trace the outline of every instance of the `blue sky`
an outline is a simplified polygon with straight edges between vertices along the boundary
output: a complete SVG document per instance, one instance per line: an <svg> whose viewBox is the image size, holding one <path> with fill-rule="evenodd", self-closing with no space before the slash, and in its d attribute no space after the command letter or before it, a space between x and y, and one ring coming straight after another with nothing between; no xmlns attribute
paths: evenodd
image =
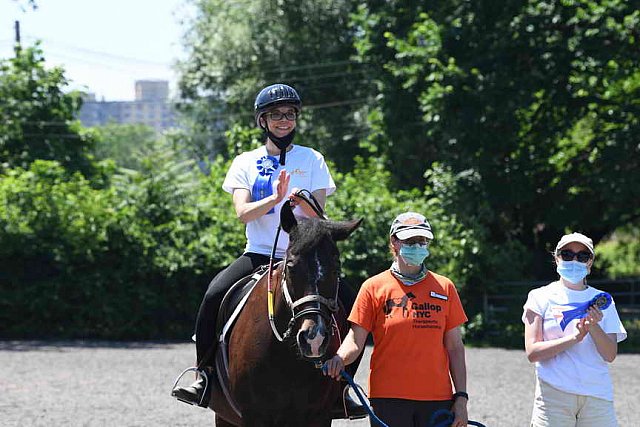
<svg viewBox="0 0 640 427"><path fill-rule="evenodd" d="M179 21L188 17L189 3L184 0L37 0L38 8L34 11L25 6L28 1L0 0L0 59L13 56L14 22L20 20L22 44L31 45L37 40L41 40L47 64L64 66L67 76L72 82L71 87L95 93L99 99L111 100L133 100L135 80L152 79L170 80L172 91L175 86L176 74L173 68L175 61L183 56L181 39L184 29Z"/></svg>

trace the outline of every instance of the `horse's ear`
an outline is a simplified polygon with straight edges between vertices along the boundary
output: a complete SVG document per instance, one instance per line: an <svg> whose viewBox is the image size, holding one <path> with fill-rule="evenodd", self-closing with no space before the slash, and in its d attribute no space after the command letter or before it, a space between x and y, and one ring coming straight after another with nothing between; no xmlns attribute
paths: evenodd
<svg viewBox="0 0 640 427"><path fill-rule="evenodd" d="M361 217L360 219L347 221L337 222L331 222L331 234L334 241L339 241L344 240L354 231L359 227L363 220Z"/></svg>
<svg viewBox="0 0 640 427"><path fill-rule="evenodd" d="M283 230L288 233L297 225L297 221L293 213L289 200L287 200L283 205L280 211L280 222Z"/></svg>

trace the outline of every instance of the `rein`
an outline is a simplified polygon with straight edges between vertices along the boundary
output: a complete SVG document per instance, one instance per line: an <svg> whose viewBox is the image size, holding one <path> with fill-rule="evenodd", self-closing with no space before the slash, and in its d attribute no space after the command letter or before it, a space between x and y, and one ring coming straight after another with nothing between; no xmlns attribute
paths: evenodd
<svg viewBox="0 0 640 427"><path fill-rule="evenodd" d="M385 423L375 414L360 390L361 388L347 372L344 369L340 371L340 375L346 380L349 385L355 392L360 402L365 408L371 420L373 420L382 427L390 427ZM449 427L453 422L455 417L451 411L445 409L441 409L434 412L427 427ZM485 425L477 421L473 421L469 420L467 425L482 427L486 427ZM325 373L327 368L323 365L322 369Z"/></svg>
<svg viewBox="0 0 640 427"><path fill-rule="evenodd" d="M335 313L338 309L337 294L332 300L324 297L318 294L306 296L294 301L286 284L286 256L282 263L282 272L280 283L286 302L292 313L292 316L287 327L286 333L280 334L275 324L274 291L272 278L274 271L274 261L279 235L283 226L279 223L276 233L269 261L269 265L267 277L267 293L268 315L270 325L275 337L278 341L282 342L290 335L294 322L299 318L308 314L317 314L324 317L330 323L332 319L321 310L324 305L331 313ZM309 190L304 189L298 191L295 195L309 205L319 218L323 219L327 219L322 208L317 200ZM307 308L296 313L296 308L308 303L318 303L319 307ZM290 199L285 202L290 204Z"/></svg>
<svg viewBox="0 0 640 427"><path fill-rule="evenodd" d="M267 292L268 314L269 322L274 335L281 343L284 339L279 333L275 324L274 313L274 299L272 281L273 269L275 254L276 249L279 235L281 230L281 225L278 225L274 243L272 248L267 275ZM284 278L284 267L283 269L283 280ZM286 259L284 262L286 263Z"/></svg>

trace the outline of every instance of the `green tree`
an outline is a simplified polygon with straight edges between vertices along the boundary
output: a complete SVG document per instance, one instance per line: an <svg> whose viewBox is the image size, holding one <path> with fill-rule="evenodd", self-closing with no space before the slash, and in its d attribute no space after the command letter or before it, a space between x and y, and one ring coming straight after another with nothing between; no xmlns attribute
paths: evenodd
<svg viewBox="0 0 640 427"><path fill-rule="evenodd" d="M637 44L640 14L638 1L535 1L515 0L503 2L480 1L420 2L407 0L394 2L367 1L362 4L353 22L364 35L357 44L363 62L382 64L375 78L381 88L380 119L382 136L377 140L400 186L418 186L424 171L436 160L450 167L455 174L466 173L479 177L459 195L457 209L470 211L474 206L487 206L490 214L483 217L492 241L497 245L516 239L533 252L534 260L526 274L548 277L551 271L546 251L566 229L580 229L593 236L596 241L622 223L639 217L638 186L630 183L640 181L640 149L633 136L640 132L638 114L640 53ZM400 125L404 118L414 121L419 110L418 131ZM472 213L461 218L476 219Z"/></svg>
<svg viewBox="0 0 640 427"><path fill-rule="evenodd" d="M230 2L222 0L199 0L194 2L197 11L185 42L189 57L182 65L180 89L182 99L181 108L188 118L193 133L192 142L205 158L217 153L227 156L224 131L236 125L254 127L253 102L258 91L268 84L279 82L290 84L298 90L303 100L303 113L300 119L298 141L318 149L344 169L352 164L354 155L359 152L359 139L368 132L366 101L373 88L369 79L368 66L351 60L356 51L353 46L354 34L348 23L349 14L354 10L355 1L341 0L320 1L316 0L293 1L243 0Z"/></svg>
<svg viewBox="0 0 640 427"><path fill-rule="evenodd" d="M125 124L111 123L106 125L93 128L96 133L95 136L96 143L94 149L96 160L113 159L118 166L133 169L139 169L141 159L152 151L155 147L160 145L159 137L154 129L148 126L141 124Z"/></svg>
<svg viewBox="0 0 640 427"><path fill-rule="evenodd" d="M630 277L636 277L640 276L640 265L637 263L640 258L640 225L634 225L628 224L619 228L613 233L605 238L596 248L595 266L599 269L606 270L608 276L615 278Z"/></svg>
<svg viewBox="0 0 640 427"><path fill-rule="evenodd" d="M16 49L16 57L0 61L0 162L6 167L26 167L36 159L59 161L68 171L80 171L86 175L94 174L90 153L93 142L91 134L82 128L76 119L81 103L80 95L76 93L65 93L64 90L68 83L60 67L47 68L43 54L38 45L26 49Z"/></svg>
<svg viewBox="0 0 640 427"><path fill-rule="evenodd" d="M343 243L341 256L344 274L357 286L365 279L387 268L391 262L389 243L389 227L397 214L407 211L414 211L422 213L428 218L433 228L435 237L432 248L433 255L429 257L427 261L429 268L452 279L462 288L476 279L480 261L479 254L484 232L481 223L470 227L465 226L454 211L447 210L441 198L445 195L435 193L428 187L424 192L417 189L396 191L392 189L390 173L385 170L383 162L373 158L367 160L356 158L356 167L349 173L337 173L335 177L339 191L327 199L327 212L331 218L344 220L363 217L363 225Z"/></svg>

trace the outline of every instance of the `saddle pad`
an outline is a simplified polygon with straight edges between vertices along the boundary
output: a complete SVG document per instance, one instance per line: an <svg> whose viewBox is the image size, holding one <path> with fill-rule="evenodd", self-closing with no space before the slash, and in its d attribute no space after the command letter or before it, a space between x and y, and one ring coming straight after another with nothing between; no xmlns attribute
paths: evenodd
<svg viewBox="0 0 640 427"><path fill-rule="evenodd" d="M249 296L257 283L268 271L268 266L262 266L250 275L241 279L233 285L225 295L221 304L219 311L218 319L216 327L216 335L220 342L227 342L228 335L235 321L245 304Z"/></svg>

